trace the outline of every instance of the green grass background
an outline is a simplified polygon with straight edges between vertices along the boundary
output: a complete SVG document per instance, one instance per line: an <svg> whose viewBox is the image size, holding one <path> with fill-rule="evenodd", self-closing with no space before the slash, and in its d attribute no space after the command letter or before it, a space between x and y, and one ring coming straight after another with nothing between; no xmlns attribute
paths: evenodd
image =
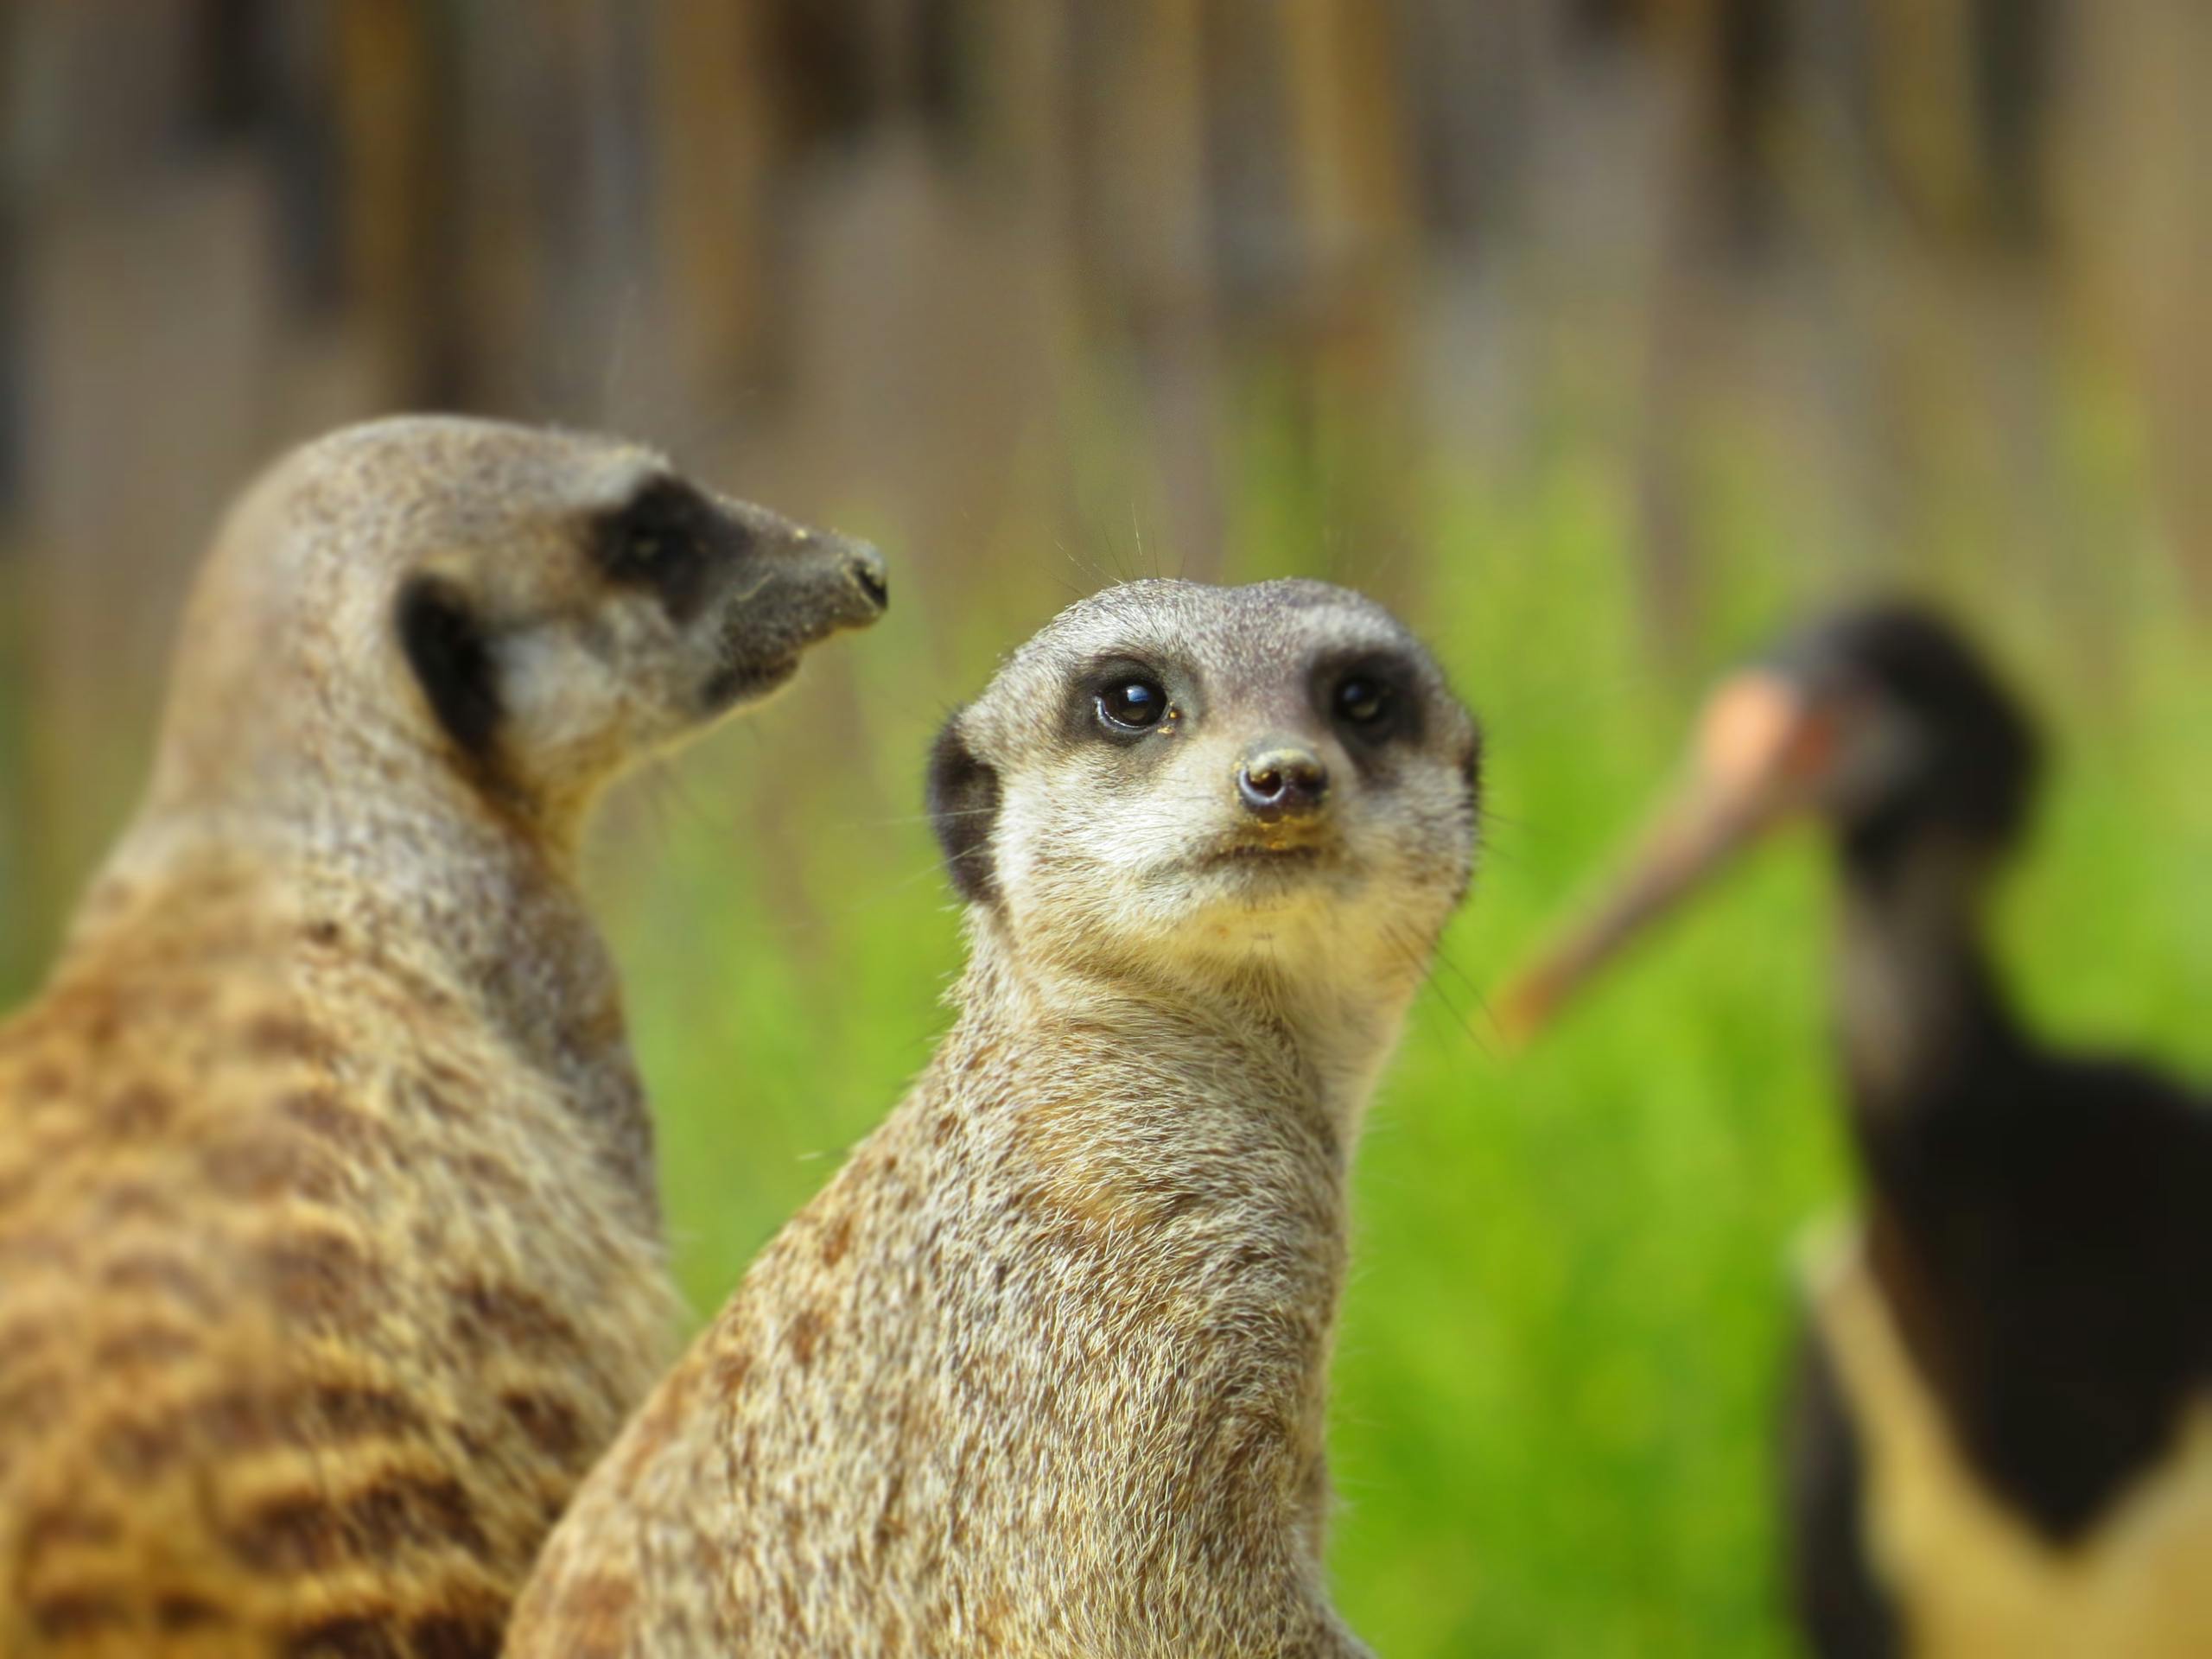
<svg viewBox="0 0 2212 1659"><path fill-rule="evenodd" d="M1534 1052L1505 1054L1484 1003L1522 948L1587 884L1668 780L1707 675L1835 590L1814 565L1777 549L1787 515L1745 507L1722 525L1700 637L1663 654L1637 613L1622 492L1562 462L1508 488L1440 481L1425 505L1419 553L1376 569L1301 521L1297 490L1272 477L1262 453L1240 504L1231 561L1240 579L1305 570L1376 588L1414 615L1490 728L1488 841L1481 874L1380 1097L1357 1166L1355 1263L1335 1377L1332 1444L1343 1508L1332 1555L1341 1605L1385 1655L1758 1656L1790 1652L1775 1580L1770 1425L1792 1303L1787 1262L1802 1229L1850 1201L1822 1011L1829 891L1821 850L1807 837L1770 847L1640 952ZM937 720L1075 589L1160 563L1127 540L1084 553L1004 551L1007 582L984 607L907 580L887 624L816 663L790 698L636 791L597 868L630 980L639 1050L658 1106L679 1267L696 1308L716 1306L754 1251L899 1095L946 1020L939 998L959 963L956 915L918 810L920 761ZM2211 665L2152 545L2024 581L2003 556L1966 537L1907 575L1968 615L2053 730L2049 804L1998 918L2020 995L2054 1033L2150 1052L2200 1076L2212 1070Z"/></svg>

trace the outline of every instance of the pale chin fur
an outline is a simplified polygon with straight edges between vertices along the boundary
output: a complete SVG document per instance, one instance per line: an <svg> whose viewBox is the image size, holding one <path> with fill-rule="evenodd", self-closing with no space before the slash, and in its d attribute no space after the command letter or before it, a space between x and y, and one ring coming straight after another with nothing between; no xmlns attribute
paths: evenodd
<svg viewBox="0 0 2212 1659"><path fill-rule="evenodd" d="M1019 797L1007 803L1001 854L1019 869L1008 888L1025 897L992 930L1048 1000L1078 1001L1103 995L1214 1008L1234 1023L1250 1019L1296 1033L1296 1046L1348 1150L1458 894L1400 862L1391 847L1367 857L1337 838L1319 861L1273 872L1206 865L1207 836L1193 850L1163 855L1158 842L1105 838L1096 856L1067 862L1065 844L1039 846L1021 836ZM1187 847L1193 839L1185 824L1174 837Z"/></svg>

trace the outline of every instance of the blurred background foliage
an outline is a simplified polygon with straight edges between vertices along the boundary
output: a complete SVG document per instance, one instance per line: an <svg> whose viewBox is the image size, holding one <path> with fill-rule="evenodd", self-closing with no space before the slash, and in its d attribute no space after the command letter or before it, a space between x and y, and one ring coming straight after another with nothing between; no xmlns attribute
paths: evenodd
<svg viewBox="0 0 2212 1659"><path fill-rule="evenodd" d="M1332 575L1402 607L1434 641L1492 732L1488 862L1374 1118L1337 1392L1339 1593L1355 1623L1389 1655L1778 1655L1767 1453L1794 1236L1846 1194L1821 1011L1825 888L1814 849L1780 849L1669 934L1535 1054L1503 1053L1484 993L1664 781L1704 676L1795 616L1859 591L1903 588L1945 600L1977 625L2056 728L2062 760L2044 833L2002 920L2022 992L2053 1028L2212 1067L2212 666L2211 12L2192 0L0 0L0 993L24 995L142 778L179 598L219 504L276 448L346 418L423 405L626 430L732 490L881 540L897 562L891 620L818 655L787 699L625 791L597 840L593 879L629 974L639 1052L658 1101L680 1268L702 1312L925 1059L958 940L916 798L927 737L1003 651L1069 598L1124 575Z"/></svg>

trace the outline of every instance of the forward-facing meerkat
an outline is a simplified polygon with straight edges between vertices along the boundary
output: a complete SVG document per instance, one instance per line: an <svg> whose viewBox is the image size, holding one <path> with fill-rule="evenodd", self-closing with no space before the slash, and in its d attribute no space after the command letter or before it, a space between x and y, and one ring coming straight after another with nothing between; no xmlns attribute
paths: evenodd
<svg viewBox="0 0 2212 1659"><path fill-rule="evenodd" d="M1426 651L1379 606L1310 581L1226 589L1159 580L1122 586L1071 608L1018 652L938 742L929 791L973 949L953 1028L912 1094L757 1262L738 1293L588 1479L517 1608L512 1659L674 1659L702 1655L1346 1656L1364 1652L1331 1610L1323 1572L1325 1379L1346 1252L1345 1172L1364 1106L1445 922L1469 882L1477 825L1478 734Z"/></svg>
<svg viewBox="0 0 2212 1659"><path fill-rule="evenodd" d="M88 896L43 996L0 1031L0 1652L16 1659L105 1655L452 1659L495 1653L511 1597L576 1479L672 1355L677 1327L658 1240L650 1132L608 959L573 878L582 813L613 771L777 685L808 645L883 608L882 567L873 550L702 492L652 453L613 442L471 421L419 418L353 428L294 452L246 494L225 526L188 609L150 795Z"/></svg>

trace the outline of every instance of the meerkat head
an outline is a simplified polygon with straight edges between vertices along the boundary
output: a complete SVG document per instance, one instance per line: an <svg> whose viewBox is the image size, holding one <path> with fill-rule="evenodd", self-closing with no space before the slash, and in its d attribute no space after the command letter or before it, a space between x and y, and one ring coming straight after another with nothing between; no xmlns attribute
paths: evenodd
<svg viewBox="0 0 2212 1659"><path fill-rule="evenodd" d="M1166 966L1176 976L1419 976L1438 932L1469 883L1476 832L1479 747L1477 728L1427 652L1382 607L1351 592L1312 581L1281 581L1234 588L1148 580L1115 588L1071 607L1011 657L979 700L952 715L938 741L930 773L931 809L955 885L1023 950L1066 961Z"/></svg>
<svg viewBox="0 0 2212 1659"><path fill-rule="evenodd" d="M805 529L685 480L659 454L613 440L473 420L410 416L346 429L296 450L262 478L231 516L200 583L183 632L156 804L277 786L393 785L426 766L556 831L626 763L772 691L791 676L804 649L834 632L874 622L887 603L882 560L867 545Z"/></svg>

